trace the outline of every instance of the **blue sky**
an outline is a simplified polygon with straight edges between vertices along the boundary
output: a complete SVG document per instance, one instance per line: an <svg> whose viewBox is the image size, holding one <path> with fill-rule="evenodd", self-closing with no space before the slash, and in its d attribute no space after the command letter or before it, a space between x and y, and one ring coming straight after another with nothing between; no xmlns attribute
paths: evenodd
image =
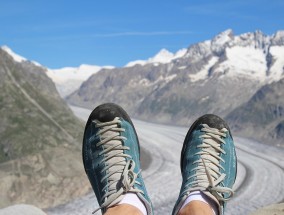
<svg viewBox="0 0 284 215"><path fill-rule="evenodd" d="M111 0L98 1L92 0L71 0L67 1L59 0L10 0L0 2L0 45L7 45L17 53L29 59L34 60L50 68L58 68L83 64L123 66L130 61L149 58L156 54L160 49L165 48L173 52L190 45L211 38L218 33L230 28L237 34L253 31L260 30L269 35L274 33L278 30L284 30L284 0L242 0L238 1L224 0L180 0L176 1L162 0Z"/></svg>

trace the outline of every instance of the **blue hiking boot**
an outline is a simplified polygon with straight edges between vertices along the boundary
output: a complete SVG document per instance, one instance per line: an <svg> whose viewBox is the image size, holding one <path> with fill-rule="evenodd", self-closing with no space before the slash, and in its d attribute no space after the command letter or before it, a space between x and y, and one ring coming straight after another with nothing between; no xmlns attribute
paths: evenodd
<svg viewBox="0 0 284 215"><path fill-rule="evenodd" d="M83 147L82 151L84 167L90 182L95 193L100 207L94 213L101 209L103 215L108 208L113 206L120 202L127 192L133 193L137 194L138 198L143 202L149 215L153 214L152 204L146 190L141 173L140 162L140 150L139 143L135 129L131 120L125 111L119 106L111 103L107 103L99 106L92 111L86 124L83 141Z"/></svg>
<svg viewBox="0 0 284 215"><path fill-rule="evenodd" d="M181 156L181 170L183 181L178 199L173 210L173 215L179 214L178 213L189 194L195 191L200 191L215 201L218 206L219 215L223 215L226 203L233 195L232 187L236 179L237 167L237 159L233 140L228 125L220 117L210 114L203 116L196 120L189 130L184 141Z"/></svg>

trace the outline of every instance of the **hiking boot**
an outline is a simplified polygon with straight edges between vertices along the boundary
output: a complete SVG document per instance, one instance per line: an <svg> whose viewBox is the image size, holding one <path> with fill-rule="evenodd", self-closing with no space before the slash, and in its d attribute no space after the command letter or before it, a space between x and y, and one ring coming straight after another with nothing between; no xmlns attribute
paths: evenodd
<svg viewBox="0 0 284 215"><path fill-rule="evenodd" d="M86 124L83 141L83 147L82 151L84 167L90 182L95 193L100 207L94 211L94 213L101 209L103 214L109 208L117 204L122 200L126 193L135 193L144 204L149 215L153 215L152 204L146 190L141 173L140 162L140 150L138 138L135 129L131 120L125 111L118 105L110 103L106 103L99 106L92 111Z"/></svg>
<svg viewBox="0 0 284 215"><path fill-rule="evenodd" d="M178 199L173 210L173 215L179 214L178 213L189 194L195 191L200 191L213 200L218 205L219 215L223 215L226 203L233 195L232 187L236 179L237 165L237 159L232 135L226 122L219 117L211 114L207 114L196 120L189 130L184 141L181 156L181 170L183 181Z"/></svg>

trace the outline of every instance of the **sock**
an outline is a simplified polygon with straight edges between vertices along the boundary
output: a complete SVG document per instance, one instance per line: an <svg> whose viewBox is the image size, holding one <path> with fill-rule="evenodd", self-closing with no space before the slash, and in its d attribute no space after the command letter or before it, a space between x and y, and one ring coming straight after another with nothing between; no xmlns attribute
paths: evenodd
<svg viewBox="0 0 284 215"><path fill-rule="evenodd" d="M124 197L118 204L129 204L136 207L137 208L141 211L143 215L147 215L147 211L145 206L144 204L138 197L135 193L126 193L126 195Z"/></svg>
<svg viewBox="0 0 284 215"><path fill-rule="evenodd" d="M197 201L201 201L207 204L211 207L212 210L214 215L218 215L218 208L216 203L210 198L204 194L200 191L195 191L191 193L190 194L184 202L180 210L184 208L186 205L192 201L197 200Z"/></svg>

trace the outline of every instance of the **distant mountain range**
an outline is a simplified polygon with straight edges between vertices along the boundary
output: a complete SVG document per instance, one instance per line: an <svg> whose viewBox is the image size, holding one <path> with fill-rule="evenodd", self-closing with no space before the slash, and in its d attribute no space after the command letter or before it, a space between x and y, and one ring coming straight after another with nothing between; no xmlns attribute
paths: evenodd
<svg viewBox="0 0 284 215"><path fill-rule="evenodd" d="M46 69L48 76L52 78L61 95L71 104L86 107L91 109L104 102L114 102L123 106L133 117L144 120L163 123L189 126L196 118L205 113L213 113L225 118L229 121L234 133L276 145L283 145L283 127L284 91L283 87L284 69L284 31L279 31L272 35L266 35L259 31L252 32L236 35L229 29L217 35L212 39L195 44L173 53L163 49L153 57L146 60L133 61L120 68L104 67L82 65L78 68L65 68L57 70ZM15 54L14 59L27 60ZM262 99L256 99L263 95ZM80 88L76 89L81 84Z"/></svg>
<svg viewBox="0 0 284 215"><path fill-rule="evenodd" d="M77 105L92 108L103 102L115 102L121 104L132 116L140 119L173 124L188 125L199 116L206 113L214 113L227 118L236 134L248 136L263 141L271 140L270 144L283 144L282 131L282 126L281 122L284 118L282 114L276 114L268 121L264 121L270 126L259 125L258 132L252 132L256 129L254 125L255 119L272 111L271 105L277 107L279 111L283 109L284 91L282 82L284 63L284 31L278 31L274 35L268 36L259 31L234 36L233 30L226 30L210 40L195 44L174 54L169 54L165 49L158 55L146 61L134 61L121 68L104 69L92 75L88 80L84 82L79 89L67 98L68 102ZM271 100L268 106L265 99L254 105L252 100L267 86L273 87L275 83L280 91ZM256 105L263 108L255 109Z"/></svg>
<svg viewBox="0 0 284 215"><path fill-rule="evenodd" d="M89 184L83 170L81 155L81 144L83 128L83 123L76 118L64 101L57 92L54 84L46 74L47 70L35 62L29 61L15 54L7 47L1 47L0 52L0 164L0 208L16 203L29 203L44 208L60 204L87 192L89 188Z"/></svg>
<svg viewBox="0 0 284 215"><path fill-rule="evenodd" d="M67 67L59 69L47 69L47 75L53 80L60 95L64 98L72 93L79 88L81 84L85 81L92 75L103 69L113 69L113 66L103 66L89 65L83 64L78 67ZM186 49L181 49L176 54L172 53L165 49L163 49L153 57L146 60L139 60L133 61L128 63L125 67L131 67L135 65L142 65L153 64L168 63L177 58L182 57L186 53ZM22 59L26 60L26 59L14 53L11 49L9 52L14 55L18 59Z"/></svg>

